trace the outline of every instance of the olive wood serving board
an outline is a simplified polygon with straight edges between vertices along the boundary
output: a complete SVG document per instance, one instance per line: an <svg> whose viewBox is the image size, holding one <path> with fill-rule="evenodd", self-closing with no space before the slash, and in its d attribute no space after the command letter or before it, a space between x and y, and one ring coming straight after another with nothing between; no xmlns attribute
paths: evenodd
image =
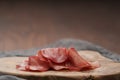
<svg viewBox="0 0 120 80"><path fill-rule="evenodd" d="M42 78L47 77L51 78L49 77L54 77L58 78L56 77L73 78L71 79L90 80L87 78L94 78L94 80L120 80L120 63L112 61L112 60L107 58L103 56L97 52L95 51L91 51L87 50L85 51L78 51L78 52L81 56L87 60L92 62L93 61L99 61L100 65L101 65L100 67L93 70L85 71L68 71L64 70L60 71L54 71L50 70L52 71L39 72L35 72L21 71L16 69L16 65L22 62L26 59L28 58L26 57L6 57L0 58L0 73L5 74L13 75L21 77L37 77Z"/></svg>

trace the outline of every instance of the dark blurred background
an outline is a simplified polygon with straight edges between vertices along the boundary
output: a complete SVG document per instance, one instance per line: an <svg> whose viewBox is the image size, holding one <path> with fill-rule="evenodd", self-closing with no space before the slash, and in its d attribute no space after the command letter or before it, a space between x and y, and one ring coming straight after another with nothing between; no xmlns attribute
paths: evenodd
<svg viewBox="0 0 120 80"><path fill-rule="evenodd" d="M25 0L17 1L13 1L9 0L7 1L0 1L0 50L2 51L7 50L7 51L11 50L20 49L27 49L35 47L39 47L64 38L68 38L81 39L89 41L102 46L114 52L120 53L120 6L120 2L112 0L110 1L82 1L69 1L71 0L65 1L35 1L37 0L29 1L23 1Z"/></svg>

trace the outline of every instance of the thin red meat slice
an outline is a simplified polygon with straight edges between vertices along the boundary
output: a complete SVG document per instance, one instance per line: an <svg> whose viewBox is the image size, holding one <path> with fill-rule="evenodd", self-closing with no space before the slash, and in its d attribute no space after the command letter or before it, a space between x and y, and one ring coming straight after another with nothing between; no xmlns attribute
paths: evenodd
<svg viewBox="0 0 120 80"><path fill-rule="evenodd" d="M68 53L67 55L67 50L64 48L48 48L46 49L42 49L42 54L45 58L49 59L54 62L57 63L62 63L67 60L68 56L67 58Z"/></svg>
<svg viewBox="0 0 120 80"><path fill-rule="evenodd" d="M68 51L68 55L70 63L71 64L70 67L71 70L80 70L84 68L90 68L91 66L91 64L90 64L84 59L80 56L74 48L70 48Z"/></svg>
<svg viewBox="0 0 120 80"><path fill-rule="evenodd" d="M38 56L41 61L48 62L48 61L44 56L43 58L42 51L43 50L40 50L38 51L36 56Z"/></svg>
<svg viewBox="0 0 120 80"><path fill-rule="evenodd" d="M32 71L45 71L49 69L49 66L47 62L43 61L40 60L38 56L30 56L28 62L28 69Z"/></svg>
<svg viewBox="0 0 120 80"><path fill-rule="evenodd" d="M47 64L50 64L46 61L43 61L43 58L42 60L37 56L31 56L27 59L29 60L26 60L20 64L18 65L16 65L16 67L18 70L27 71L44 71L48 70L50 66Z"/></svg>
<svg viewBox="0 0 120 80"><path fill-rule="evenodd" d="M49 64L52 69L57 70L61 70L65 69L63 70L70 69L68 68L70 67L66 66L66 62L62 63L55 63L49 60Z"/></svg>
<svg viewBox="0 0 120 80"><path fill-rule="evenodd" d="M26 68L28 65L28 60L23 61L21 64L16 65L16 68L19 70L25 71L27 68Z"/></svg>

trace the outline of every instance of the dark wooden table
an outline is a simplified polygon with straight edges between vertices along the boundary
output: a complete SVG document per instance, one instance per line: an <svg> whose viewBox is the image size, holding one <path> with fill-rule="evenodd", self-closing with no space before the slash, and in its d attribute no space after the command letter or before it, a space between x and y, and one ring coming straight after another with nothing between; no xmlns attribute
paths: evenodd
<svg viewBox="0 0 120 80"><path fill-rule="evenodd" d="M24 1L19 1L13 2L3 1L5 2L0 1L0 50L2 51L6 50L25 49L36 47L39 47L64 38L68 38L81 39L89 41L102 46L114 52L120 53L120 7L118 2L97 2L99 1L93 2L81 2L56 2L52 1L46 2Z"/></svg>

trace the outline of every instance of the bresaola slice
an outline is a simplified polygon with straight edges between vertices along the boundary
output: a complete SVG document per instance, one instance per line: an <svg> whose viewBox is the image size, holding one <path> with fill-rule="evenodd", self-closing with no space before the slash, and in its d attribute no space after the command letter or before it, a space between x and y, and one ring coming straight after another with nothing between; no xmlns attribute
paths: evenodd
<svg viewBox="0 0 120 80"><path fill-rule="evenodd" d="M67 60L68 56L67 49L63 48L49 48L45 49L40 50L42 51L42 55L46 58L51 60L53 62L57 63L61 63Z"/></svg>
<svg viewBox="0 0 120 80"><path fill-rule="evenodd" d="M27 59L29 60L24 61L22 64L18 65L16 65L16 68L23 71L45 71L49 69L49 67L48 62L40 60L38 56L31 56Z"/></svg>
<svg viewBox="0 0 120 80"><path fill-rule="evenodd" d="M43 56L43 50L39 50L41 51L38 51L36 56L40 58L38 59L41 61L47 62L48 64L48 60Z"/></svg>
<svg viewBox="0 0 120 80"><path fill-rule="evenodd" d="M68 68L70 67L66 66L66 62L62 63L55 63L49 60L49 64L52 69L57 70L63 70L63 69L65 70L70 69Z"/></svg>
<svg viewBox="0 0 120 80"><path fill-rule="evenodd" d="M50 69L57 70L69 70L74 71L72 70L76 71L89 70L94 69L98 67L99 67L99 63L97 62L89 62L81 57L74 48L68 48L70 49L62 48L45 48L47 49L43 49L39 51L38 52L36 56L31 56L27 59L29 60L24 61L22 64L16 65L16 68L20 70L29 71L46 71Z"/></svg>
<svg viewBox="0 0 120 80"><path fill-rule="evenodd" d="M45 71L49 69L49 67L48 62L40 60L38 56L30 56L28 62L28 70L37 71Z"/></svg>
<svg viewBox="0 0 120 80"><path fill-rule="evenodd" d="M90 62L88 62L80 56L74 48L70 48L68 51L68 54L70 55L68 55L71 66L70 66L72 70L80 70L84 68L90 68L92 66L88 63Z"/></svg>
<svg viewBox="0 0 120 80"><path fill-rule="evenodd" d="M76 71L81 70L87 70L94 69L100 67L100 65L98 61L93 62L89 62L80 56L74 48L70 48L68 51L70 52L68 52L69 56L69 60L71 64L70 69L73 70L78 70Z"/></svg>
<svg viewBox="0 0 120 80"><path fill-rule="evenodd" d="M28 60L26 60L21 63L17 65L16 66L17 69L20 70L24 71L27 70L28 62Z"/></svg>

